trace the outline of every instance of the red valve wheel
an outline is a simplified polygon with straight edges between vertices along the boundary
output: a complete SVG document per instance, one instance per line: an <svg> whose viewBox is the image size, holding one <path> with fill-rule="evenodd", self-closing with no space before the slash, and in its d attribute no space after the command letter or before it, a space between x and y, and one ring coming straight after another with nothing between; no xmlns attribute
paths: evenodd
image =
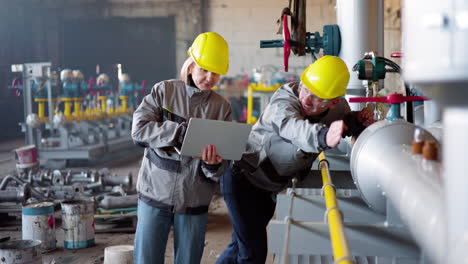
<svg viewBox="0 0 468 264"><path fill-rule="evenodd" d="M288 15L284 14L282 18L283 26L283 44L284 52L283 56L284 62L284 71L287 72L288 72L288 62L291 50L291 45L290 41L291 39L290 32L288 26Z"/></svg>

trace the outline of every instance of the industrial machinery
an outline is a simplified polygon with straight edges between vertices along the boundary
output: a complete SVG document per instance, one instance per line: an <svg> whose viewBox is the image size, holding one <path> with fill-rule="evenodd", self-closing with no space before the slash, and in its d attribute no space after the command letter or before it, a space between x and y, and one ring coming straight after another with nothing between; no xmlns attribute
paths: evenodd
<svg viewBox="0 0 468 264"><path fill-rule="evenodd" d="M288 73L288 62L291 50L292 50L295 55L302 56L308 53L315 57L315 53L319 53L322 48L325 55L333 55L337 56L340 52L341 44L341 37L338 25L326 25L322 28L324 32L322 37L319 32L306 32L306 0L297 0L295 1L289 1L289 6L283 9L281 13L280 24L280 28L278 32L282 33L283 39L279 40L264 40L260 42L260 48L266 48L283 47L283 53L284 71ZM291 23L291 30L290 32L288 17L290 17Z"/></svg>
<svg viewBox="0 0 468 264"><path fill-rule="evenodd" d="M51 71L51 63L28 63L13 67L23 73L22 86L16 84L15 89L21 89L24 97L24 112L25 122L21 123L22 130L26 135L26 143L36 145L41 159L46 160L55 160L64 161L76 159L97 159L124 150L135 149L130 135L132 118L130 109L121 112L107 75L101 74L95 87L88 87L81 71L65 69L60 72L61 86L61 93L58 92L59 86L55 76ZM98 97L99 101L91 95L90 90ZM35 104L33 100L37 103L37 111L33 109ZM45 110L47 104L47 116Z"/></svg>
<svg viewBox="0 0 468 264"><path fill-rule="evenodd" d="M299 76L293 73L283 72L273 65L266 65L254 70L252 82L248 84L246 94L247 99L246 116L246 122L253 125L256 121L259 115L267 106L273 93L283 84L299 80Z"/></svg>
<svg viewBox="0 0 468 264"><path fill-rule="evenodd" d="M343 40L340 56L345 60L350 70L354 68L357 73L350 81L347 96L353 110L358 110L372 102L391 103L390 112L386 120L379 121L365 129L355 142L346 144L351 154L342 155L342 164L348 164L348 170L340 168L340 163L330 157L333 152L327 151L316 164L322 174L323 186L314 182L292 183L292 187L284 194L278 194L276 217L269 225L269 251L275 254L275 263L360 263L424 264L467 263L468 225L466 221L468 198L466 194L468 145L466 134L468 127L467 85L468 53L459 51L468 42L466 15L468 6L465 1L455 0L444 2L412 0L404 1L403 24L403 64L401 68L405 82L423 92L427 98L409 96L406 89L395 89L400 93L377 97L378 93L368 93L368 87L377 92L386 72L399 71L399 66L369 51L374 50L382 54L383 36L383 1L351 0L337 0L337 18ZM400 111L402 103L414 100L429 100L424 103L424 122L418 126L402 118ZM444 41L429 41L433 35L443 35ZM434 49L441 49L441 54L428 58ZM443 126L439 126L440 115L438 109L443 111ZM388 71L384 67L389 65L392 70Z"/></svg>
<svg viewBox="0 0 468 264"><path fill-rule="evenodd" d="M124 73L119 76L119 98L121 102L121 107L118 111L123 112L121 113L131 112L135 109L142 98L146 94L144 93L145 85L145 80L140 84L131 81L130 74Z"/></svg>

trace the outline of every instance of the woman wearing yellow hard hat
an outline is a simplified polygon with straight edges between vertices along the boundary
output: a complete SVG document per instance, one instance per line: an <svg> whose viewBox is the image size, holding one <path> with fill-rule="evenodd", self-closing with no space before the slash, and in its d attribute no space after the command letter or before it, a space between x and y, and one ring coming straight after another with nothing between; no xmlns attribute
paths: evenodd
<svg viewBox="0 0 468 264"><path fill-rule="evenodd" d="M228 162L221 159L214 146L209 145L203 149L201 158L181 156L174 150L182 144L189 118L198 118L231 121L231 106L222 96L210 90L219 82L221 75L228 73L229 63L228 43L218 34L213 32L199 34L188 50L188 57L181 69L181 80L167 80L155 84L150 93L144 99L133 115L132 136L135 143L145 148L137 183L137 190L139 194L138 209L138 222L135 236L134 263L163 263L169 233L173 225L175 264L199 264L203 253L208 214L208 206L215 191L216 183L228 166Z"/></svg>
<svg viewBox="0 0 468 264"><path fill-rule="evenodd" d="M221 180L221 190L228 209L233 228L232 241L218 259L216 264L249 263L256 264L265 262L267 254L267 233L266 228L275 211L275 195L289 185L294 177L304 178L310 172L312 164L322 150L336 147L345 131L357 134L361 128L372 122L372 118L367 111L352 113L344 97L350 76L347 66L340 58L332 56L324 56L306 68L301 77L301 81L288 83L279 88L273 95L268 105L253 128L248 141L249 148L240 161L234 162L233 167L226 172ZM344 123L348 119L352 121Z"/></svg>

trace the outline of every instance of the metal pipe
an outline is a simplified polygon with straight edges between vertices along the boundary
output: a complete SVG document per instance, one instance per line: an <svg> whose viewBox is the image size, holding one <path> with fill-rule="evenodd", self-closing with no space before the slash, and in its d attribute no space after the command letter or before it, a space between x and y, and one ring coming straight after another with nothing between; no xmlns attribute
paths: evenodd
<svg viewBox="0 0 468 264"><path fill-rule="evenodd" d="M99 203L98 207L106 209L126 208L131 207L136 207L138 202L138 196L136 193L135 195L121 196L105 196Z"/></svg>
<svg viewBox="0 0 468 264"><path fill-rule="evenodd" d="M3 202L17 202L21 203L24 202L31 197L31 187L26 183L21 186L12 190L0 190L0 201Z"/></svg>
<svg viewBox="0 0 468 264"><path fill-rule="evenodd" d="M446 224L445 213L445 199L440 177L440 164L433 162L430 167L426 167L425 161L414 159L408 147L403 145L397 145L386 150L388 158L381 161L373 160L369 160L369 162L375 162L376 166L380 167L380 173L376 174L379 180L382 189L400 213L402 220L406 223L414 237L425 253L438 263L444 263L446 249L445 244L446 232L445 228Z"/></svg>
<svg viewBox="0 0 468 264"><path fill-rule="evenodd" d="M0 190L4 190L4 189L11 180L15 181L20 185L24 185L25 183L24 181L17 177L12 175L7 175L2 181L0 184ZM44 200L46 199L44 195L40 192L36 190L33 188L31 188L31 191L34 197L40 199L40 200Z"/></svg>
<svg viewBox="0 0 468 264"><path fill-rule="evenodd" d="M424 124L426 127L432 125L437 122L441 122L441 109L438 102L437 102L433 100L429 100L424 102Z"/></svg>
<svg viewBox="0 0 468 264"><path fill-rule="evenodd" d="M132 176L130 172L128 175L122 176L116 176L118 175L111 176L110 174L103 177L102 176L102 181L104 185L115 186L119 185L123 185L124 187L128 187L128 188L132 186Z"/></svg>
<svg viewBox="0 0 468 264"><path fill-rule="evenodd" d="M9 182L12 178L12 175L8 175L4 178L3 178L2 182L0 184L0 190L4 190Z"/></svg>
<svg viewBox="0 0 468 264"><path fill-rule="evenodd" d="M321 171L323 184L322 190L324 194L326 206L325 218L327 219L329 227L334 259L336 264L344 263L345 264L349 264L353 263L350 249L349 247L347 238L344 231L343 217L341 212L339 209L336 197L336 193L329 174L328 164L324 153L323 152L319 154L319 166Z"/></svg>
<svg viewBox="0 0 468 264"><path fill-rule="evenodd" d="M446 225L443 187L440 170L441 170L440 162L423 160L420 155L413 155L410 148L413 137L415 125L402 121L381 121L374 124L364 131L355 143L351 157L351 169L353 177L364 199L371 207L379 212L385 213L388 201L397 210L410 232L427 256L436 263L444 263L444 258L446 251ZM430 140L436 141L428 132Z"/></svg>
<svg viewBox="0 0 468 264"><path fill-rule="evenodd" d="M294 203L294 199L296 195L295 189L298 181L297 178L293 178L292 181L292 188L288 191L288 195L291 196L290 204L289 209L288 215L286 216L284 220L286 227L285 237L283 246L282 257L283 257L282 264L288 264L289 262L289 254L290 236L291 224L295 223L294 222L292 218L293 207Z"/></svg>
<svg viewBox="0 0 468 264"><path fill-rule="evenodd" d="M379 55L384 55L383 43L384 31L383 27L384 7L383 0L336 0L336 7L337 22L340 28L340 33L342 40L347 45L342 45L339 56L345 61L350 71L355 63L362 58L365 52L372 51L377 51ZM362 83L358 78L356 74L351 74L349 83L347 87L347 97L359 96L365 96L365 88ZM362 110L363 104L351 104L352 110ZM379 85L382 86L382 81Z"/></svg>

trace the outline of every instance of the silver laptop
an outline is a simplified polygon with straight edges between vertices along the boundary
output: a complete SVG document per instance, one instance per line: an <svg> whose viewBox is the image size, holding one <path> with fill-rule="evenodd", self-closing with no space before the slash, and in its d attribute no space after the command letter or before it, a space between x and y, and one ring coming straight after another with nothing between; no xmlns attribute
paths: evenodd
<svg viewBox="0 0 468 264"><path fill-rule="evenodd" d="M225 160L240 160L245 149L246 143L252 127L252 125L240 123L194 118L190 118L188 126L181 149L176 149L180 155L201 157L202 149L210 144L215 146L218 154L220 156Z"/></svg>

